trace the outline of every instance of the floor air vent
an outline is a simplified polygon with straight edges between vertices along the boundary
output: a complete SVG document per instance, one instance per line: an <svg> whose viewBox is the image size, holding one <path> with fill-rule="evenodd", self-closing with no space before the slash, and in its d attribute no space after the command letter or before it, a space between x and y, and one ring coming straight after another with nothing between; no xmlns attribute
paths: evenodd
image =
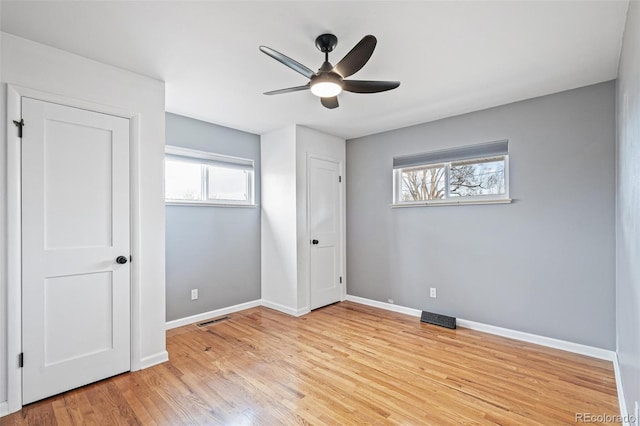
<svg viewBox="0 0 640 426"><path fill-rule="evenodd" d="M456 329L456 318L444 315L423 311L422 310L421 321L422 322L428 323L432 324L452 329Z"/></svg>
<svg viewBox="0 0 640 426"><path fill-rule="evenodd" d="M197 324L198 327L202 327L206 326L223 321L227 320L230 318L227 316L219 318L210 320L203 322Z"/></svg>

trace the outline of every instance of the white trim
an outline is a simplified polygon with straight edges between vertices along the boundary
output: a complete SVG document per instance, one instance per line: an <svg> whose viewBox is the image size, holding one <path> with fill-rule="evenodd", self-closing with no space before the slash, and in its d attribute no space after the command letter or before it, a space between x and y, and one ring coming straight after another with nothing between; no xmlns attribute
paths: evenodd
<svg viewBox="0 0 640 426"><path fill-rule="evenodd" d="M509 198L505 199L493 199L481 200L477 199L471 200L449 201L450 200L442 201L429 201L411 202L407 202L399 204L391 204L392 208L422 207L454 206L463 205L477 205L500 204L508 204L513 202L513 199Z"/></svg>
<svg viewBox="0 0 640 426"><path fill-rule="evenodd" d="M142 297L140 262L136 261L142 252L141 245L140 229L142 221L140 203L140 153L140 115L136 114L130 117L130 229L130 247L132 260L131 264L131 299L130 303L131 309L131 371L136 371L142 369L141 363L142 353L141 311Z"/></svg>
<svg viewBox="0 0 640 426"><path fill-rule="evenodd" d="M101 113L129 119L137 115L136 113L122 108L101 104L80 99L37 90L8 83L7 86L21 97L25 97L33 99L62 105Z"/></svg>
<svg viewBox="0 0 640 426"><path fill-rule="evenodd" d="M168 351L163 351L156 354L142 358L140 362L141 366L141 369L145 369L165 362L169 360Z"/></svg>
<svg viewBox="0 0 640 426"><path fill-rule="evenodd" d="M340 301L345 301L347 294L347 252L346 241L347 237L346 224L346 145L345 147L345 155L340 163L341 187L341 219L341 272L342 282L341 297Z"/></svg>
<svg viewBox="0 0 640 426"><path fill-rule="evenodd" d="M310 226L311 213L309 207L311 202L310 179L310 159L312 154L307 151L304 165L305 194L304 206L305 214L305 236L304 241L308 242L312 240ZM312 305L312 295L311 272L312 256L310 244L304 244L302 248L298 248L298 257L300 257L299 251L304 249L304 256L306 256L307 261L305 278L307 282L302 284L306 286L307 293L306 302L309 307ZM296 175L302 174L298 170L298 165L296 163ZM298 282L298 293L300 290L300 282ZM296 200L298 196L298 191L296 188ZM297 215L298 206L296 206L296 213ZM296 140L297 138L297 129L296 131ZM296 186L298 186L296 178Z"/></svg>
<svg viewBox="0 0 640 426"><path fill-rule="evenodd" d="M222 203L215 202L197 201L191 201L183 200L185 201L175 200L170 201L165 201L165 206L186 206L209 207L213 207L236 208L256 208L259 206L256 204L244 204Z"/></svg>
<svg viewBox="0 0 640 426"><path fill-rule="evenodd" d="M491 334L540 345L561 350L604 360L613 361L616 355L615 351L595 347L534 334L504 328L462 319L458 319L457 324L462 327Z"/></svg>
<svg viewBox="0 0 640 426"><path fill-rule="evenodd" d="M261 306L263 306L272 309L297 317L304 315L310 312L310 307L305 307L297 310L280 304L263 299L261 299Z"/></svg>
<svg viewBox="0 0 640 426"><path fill-rule="evenodd" d="M16 361L22 349L21 332L22 334L21 307L22 303L21 292L21 168L20 142L15 127L8 125L15 119L19 120L21 116L21 98L22 92L15 86L7 85L7 127L6 131L7 151L7 175L6 179L7 185L7 314L7 408L9 413L16 412L22 408L22 379L21 371Z"/></svg>
<svg viewBox="0 0 640 426"><path fill-rule="evenodd" d="M630 414L628 411L626 404L626 400L624 395L624 391L618 356L616 353L613 360L613 364L618 396L620 413L623 426L632 426L632 422L630 420ZM638 422L638 419L635 419L634 422Z"/></svg>
<svg viewBox="0 0 640 426"><path fill-rule="evenodd" d="M387 310L408 315L416 317L421 317L421 311L417 309L402 306L360 297L347 294L346 300L349 301Z"/></svg>
<svg viewBox="0 0 640 426"><path fill-rule="evenodd" d="M261 306L261 299L251 301L231 306L210 311L166 322L166 328L167 330L187 325L204 321L221 316L259 306Z"/></svg>
<svg viewBox="0 0 640 426"><path fill-rule="evenodd" d="M0 418L9 414L8 405L9 404L5 401L6 402L0 402Z"/></svg>
<svg viewBox="0 0 640 426"><path fill-rule="evenodd" d="M462 319L457 319L457 324L461 327L522 341L562 350L595 358L611 361L615 360L616 354L614 351L599 348L576 343L509 329ZM347 300L353 302L401 313L417 317L420 317L422 311L415 309L377 301L355 296L347 295Z"/></svg>
<svg viewBox="0 0 640 426"><path fill-rule="evenodd" d="M162 354L141 359L140 302L141 283L138 263L134 260L140 258L140 215L139 166L140 120L139 114L121 108L99 104L65 96L40 91L7 83L7 107L6 114L7 124L22 116L21 109L21 98L25 97L125 118L130 120L130 186L131 254L133 258L131 278L131 372L161 362ZM17 360L22 348L21 334L22 330L21 267L21 154L20 141L14 126L6 125L7 155L6 159L7 169L7 304L7 409L9 413L19 411L22 407L22 373L18 365Z"/></svg>

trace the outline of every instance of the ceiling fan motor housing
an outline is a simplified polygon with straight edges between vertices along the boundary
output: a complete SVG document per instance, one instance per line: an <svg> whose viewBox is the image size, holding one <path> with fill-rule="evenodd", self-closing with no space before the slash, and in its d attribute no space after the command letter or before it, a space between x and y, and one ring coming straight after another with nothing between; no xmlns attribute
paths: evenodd
<svg viewBox="0 0 640 426"><path fill-rule="evenodd" d="M315 43L316 47L322 52L325 53L332 52L337 45L338 40L336 36L332 34L322 34L316 38Z"/></svg>

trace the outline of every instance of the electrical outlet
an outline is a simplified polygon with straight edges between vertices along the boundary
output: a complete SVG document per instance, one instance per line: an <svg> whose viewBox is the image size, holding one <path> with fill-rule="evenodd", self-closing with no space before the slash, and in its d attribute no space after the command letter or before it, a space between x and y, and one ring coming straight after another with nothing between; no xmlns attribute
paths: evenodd
<svg viewBox="0 0 640 426"><path fill-rule="evenodd" d="M430 296L431 298L435 298L437 297L436 288L430 288Z"/></svg>
<svg viewBox="0 0 640 426"><path fill-rule="evenodd" d="M392 299L388 299L388 303L390 304L394 304L394 300Z"/></svg>
<svg viewBox="0 0 640 426"><path fill-rule="evenodd" d="M192 289L191 292L191 300L197 300L198 298L198 289Z"/></svg>

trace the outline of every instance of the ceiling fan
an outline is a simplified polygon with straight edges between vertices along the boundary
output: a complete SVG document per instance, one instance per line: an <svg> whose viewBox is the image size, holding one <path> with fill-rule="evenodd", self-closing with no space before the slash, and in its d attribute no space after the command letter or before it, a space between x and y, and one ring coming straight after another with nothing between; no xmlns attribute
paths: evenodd
<svg viewBox="0 0 640 426"><path fill-rule="evenodd" d="M321 98L322 105L330 109L339 107L337 95L343 91L358 93L376 93L396 89L401 83L397 81L382 81L350 80L344 79L359 71L369 60L375 48L377 41L373 35L367 35L350 51L346 55L335 67L328 61L329 54L336 47L338 39L334 34L322 34L316 38L315 43L317 48L325 54L325 61L316 73L312 70L287 56L275 50L265 46L260 46L259 49L264 53L311 80L306 85L265 92L264 95L273 95L310 89L313 94Z"/></svg>

